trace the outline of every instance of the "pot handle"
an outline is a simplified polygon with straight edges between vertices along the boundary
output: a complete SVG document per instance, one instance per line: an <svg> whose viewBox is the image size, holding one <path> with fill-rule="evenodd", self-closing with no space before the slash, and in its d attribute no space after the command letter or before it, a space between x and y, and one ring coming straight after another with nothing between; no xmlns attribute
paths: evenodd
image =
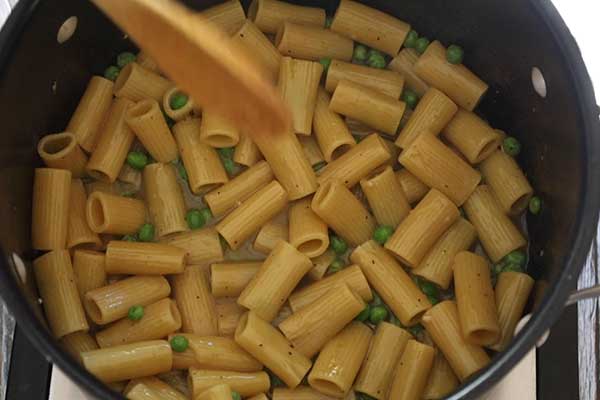
<svg viewBox="0 0 600 400"><path fill-rule="evenodd" d="M583 300L600 297L600 285L590 287L572 292L566 301L565 306L571 305Z"/></svg>

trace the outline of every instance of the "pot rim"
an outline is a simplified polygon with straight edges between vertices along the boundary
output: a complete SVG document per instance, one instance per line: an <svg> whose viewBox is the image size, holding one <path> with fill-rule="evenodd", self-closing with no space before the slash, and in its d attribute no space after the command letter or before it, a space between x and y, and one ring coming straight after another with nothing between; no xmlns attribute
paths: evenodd
<svg viewBox="0 0 600 400"><path fill-rule="evenodd" d="M585 175L582 205L578 210L575 224L576 230L573 247L564 258L564 267L556 284L548 288L540 305L529 322L514 339L506 350L495 356L490 364L461 385L448 399L457 400L469 397L474 398L484 393L498 381L529 351L535 346L537 341L557 320L570 293L576 286L577 280L586 258L593 238L596 232L598 212L600 208L600 185L593 184L600 181L600 126L597 107L592 84L575 40L556 9L550 0L529 0L530 5L541 20L545 23L558 47L573 80L579 114L580 123L583 128L583 161ZM0 260L0 286L2 298L31 342L85 391L99 398L115 400L124 399L121 395L114 392L88 372L62 349L34 314L17 287L9 271L8 259L4 249L0 249L3 256ZM18 40L40 0L20 0L0 32L0 73L3 71Z"/></svg>

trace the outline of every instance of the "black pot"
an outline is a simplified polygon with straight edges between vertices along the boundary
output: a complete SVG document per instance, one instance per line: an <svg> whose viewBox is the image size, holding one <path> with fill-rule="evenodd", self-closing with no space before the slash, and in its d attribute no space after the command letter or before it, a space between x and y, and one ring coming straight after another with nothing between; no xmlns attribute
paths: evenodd
<svg viewBox="0 0 600 400"><path fill-rule="evenodd" d="M574 288L595 231L600 197L600 142L597 108L591 83L575 41L549 0L427 0L407 0L401 1L369 0L364 2L409 22L423 35L448 43L460 43L466 50L466 63L491 86L479 110L493 125L519 138L525 148L519 160L545 205L542 215L527 220L531 241L530 273L538 282L533 317L504 353L496 355L491 364L462 385L450 398L473 398L487 389L513 367L560 315L567 296ZM3 256L0 260L0 294L31 341L74 380L100 399L122 398L108 389L63 352L45 328L30 273L26 282L22 282L15 271L15 260L18 256L29 267L35 255L30 249L30 221L32 177L33 167L39 164L34 146L41 135L62 131L77 103L91 74L100 74L119 52L133 46L89 1L75 0L47 1L21 0L0 34L0 113L4 125L0 138L0 212L4 227L0 231ZM76 34L64 44L57 44L56 34L63 21L73 15L79 18ZM532 67L540 67L547 84L547 98L540 97L532 88L531 73ZM334 0L298 2L323 6L331 13L337 4ZM195 0L191 6L202 8L218 2Z"/></svg>

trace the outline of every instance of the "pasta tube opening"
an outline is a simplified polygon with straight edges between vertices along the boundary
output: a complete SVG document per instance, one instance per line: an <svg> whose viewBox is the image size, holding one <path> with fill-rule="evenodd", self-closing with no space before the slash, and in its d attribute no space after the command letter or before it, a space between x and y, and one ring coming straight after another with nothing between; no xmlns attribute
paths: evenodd
<svg viewBox="0 0 600 400"><path fill-rule="evenodd" d="M49 157L56 158L60 158L69 153L76 144L75 136L71 133L65 132L63 133L45 136L38 142L38 151L42 158Z"/></svg>
<svg viewBox="0 0 600 400"><path fill-rule="evenodd" d="M90 228L95 232L101 232L105 231L108 225L108 222L106 218L106 211L103 203L99 195L98 196L96 191L89 196L87 207L88 221L91 225Z"/></svg>

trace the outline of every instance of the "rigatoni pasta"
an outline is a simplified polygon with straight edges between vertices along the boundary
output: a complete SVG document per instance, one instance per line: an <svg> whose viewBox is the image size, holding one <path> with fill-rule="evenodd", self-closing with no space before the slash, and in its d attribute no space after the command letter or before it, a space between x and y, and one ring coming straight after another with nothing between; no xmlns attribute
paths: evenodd
<svg viewBox="0 0 600 400"><path fill-rule="evenodd" d="M112 95L114 84L110 80L97 76L93 76L89 82L87 87L82 97L65 130L66 131L74 134L80 146L89 153L94 149L100 128L112 101Z"/></svg>
<svg viewBox="0 0 600 400"><path fill-rule="evenodd" d="M313 120L314 135L326 161L330 162L337 158L353 147L356 143L344 121L339 115L329 109L330 96L321 86L318 91Z"/></svg>
<svg viewBox="0 0 600 400"><path fill-rule="evenodd" d="M448 362L440 351L437 351L430 374L423 393L423 399L430 400L435 400L442 399L453 391L459 384L458 378L457 378Z"/></svg>
<svg viewBox="0 0 600 400"><path fill-rule="evenodd" d="M193 367L189 369L188 384L194 398L208 388L221 384L226 384L230 386L232 390L238 392L241 396L246 397L252 396L269 390L270 384L269 377L266 372L237 372L217 370L212 370L198 369Z"/></svg>
<svg viewBox="0 0 600 400"><path fill-rule="evenodd" d="M112 241L107 244L105 262L105 269L108 274L151 275L177 274L183 272L185 266L186 254L185 250L172 245L157 243L152 243L121 241Z"/></svg>
<svg viewBox="0 0 600 400"><path fill-rule="evenodd" d="M37 285L47 318L53 335L58 339L73 332L85 331L89 329L76 284L70 257L68 250L55 250L35 259L33 263L33 269Z"/></svg>
<svg viewBox="0 0 600 400"><path fill-rule="evenodd" d="M289 230L287 221L284 221L280 218L276 218L264 224L257 234L253 244L253 249L264 254L269 254L280 241L289 241Z"/></svg>
<svg viewBox="0 0 600 400"><path fill-rule="evenodd" d="M276 181L273 181L255 193L237 208L217 224L216 228L219 233L227 242L232 249L237 249L255 232L265 223L281 211L287 204L288 195L284 188Z"/></svg>
<svg viewBox="0 0 600 400"><path fill-rule="evenodd" d="M412 268L416 267L423 259L427 253L435 243L454 222L460 215L456 206L445 196L437 190L432 189L407 217L402 222L395 231L391 238L386 242L385 247L397 256L406 265Z"/></svg>
<svg viewBox="0 0 600 400"><path fill-rule="evenodd" d="M142 341L162 339L171 333L177 331L181 326L181 317L175 302L172 299L166 298L145 307L143 318L138 321L133 321L127 318L123 318L106 328L96 333L96 339L100 347L104 348L138 342Z"/></svg>
<svg viewBox="0 0 600 400"><path fill-rule="evenodd" d="M473 193L464 205L464 209L470 222L472 223L477 231L479 239L483 246L487 254L493 262L497 262L510 252L525 246L526 241L521 233L509 218L504 213L500 205L494 196L490 187L486 185L480 185Z"/></svg>
<svg viewBox="0 0 600 400"><path fill-rule="evenodd" d="M256 274L241 293L238 299L239 304L253 311L260 317L271 322L276 316L280 309L302 277L313 267L309 258L297 250L287 242L281 241L275 247Z"/></svg>
<svg viewBox="0 0 600 400"><path fill-rule="evenodd" d="M172 353L171 348L168 342L161 340L154 340L123 345L83 352L81 355L85 368L103 382L110 383L136 378L155 375L159 373L169 371L172 366Z"/></svg>
<svg viewBox="0 0 600 400"><path fill-rule="evenodd" d="M398 99L402 93L404 86L404 77L397 72L384 69L379 69L334 59L328 69L325 84L325 89L330 93L334 92L339 82L344 79L368 87L391 97Z"/></svg>
<svg viewBox="0 0 600 400"><path fill-rule="evenodd" d="M171 290L170 285L164 277L160 276L133 276L99 288L89 291L85 294L84 305L88 316L97 324L106 324L117 320L126 316L130 307L136 305L144 306L166 297L170 294Z"/></svg>
<svg viewBox="0 0 600 400"><path fill-rule="evenodd" d="M224 256L218 233L213 226L201 229L193 230L176 234L161 238L160 242L180 248L186 251L186 262L190 265L200 265L223 260Z"/></svg>
<svg viewBox="0 0 600 400"><path fill-rule="evenodd" d="M129 109L134 103L126 98L116 98L112 103L109 109L103 125L99 132L96 146L86 166L87 173L96 179L107 182L113 182L117 179L126 159L127 153L133 142L135 136L124 120Z"/></svg>
<svg viewBox="0 0 600 400"><path fill-rule="evenodd" d="M347 241L353 246L357 246L370 238L375 228L375 220L365 207L341 181L333 179L325 182L321 185L312 200L311 205L313 211L339 235ZM349 214L355 219L348 219Z"/></svg>
<svg viewBox="0 0 600 400"><path fill-rule="evenodd" d="M193 398L196 400L229 400L232 396L232 392L230 386L226 384L219 384L214 386L213 386L206 390L200 393Z"/></svg>
<svg viewBox="0 0 600 400"><path fill-rule="evenodd" d="M366 302L371 301L373 297L371 290L367 281L359 266L353 265L343 269L342 271L338 272L294 292L289 298L289 303L293 312L296 312L315 301L340 284L345 284Z"/></svg>
<svg viewBox="0 0 600 400"><path fill-rule="evenodd" d="M235 333L235 341L247 351L259 360L290 387L293 388L299 384L312 366L312 362L306 357L294 349L293 345L274 327L268 322L261 318L252 310L242 316Z"/></svg>
<svg viewBox="0 0 600 400"><path fill-rule="evenodd" d="M264 158L263 157L262 154L258 147L250 137L246 133L241 133L239 142L235 148L233 159L236 163L249 167L254 165Z"/></svg>
<svg viewBox="0 0 600 400"><path fill-rule="evenodd" d="M204 200L211 210L212 214L218 217L223 215L241 202L273 180L273 173L268 163L260 161L233 179L218 188L211 191L204 196Z"/></svg>
<svg viewBox="0 0 600 400"><path fill-rule="evenodd" d="M419 289L410 277L390 254L383 248L373 241L369 240L356 248L350 256L350 260L360 266L368 281L394 313L406 327L417 324L424 312L432 306L427 298Z"/></svg>
<svg viewBox="0 0 600 400"><path fill-rule="evenodd" d="M443 130L443 136L447 141L458 149L467 159L470 163L475 164L479 163L488 158L499 146L502 140L502 136L487 123L475 114L460 108Z"/></svg>
<svg viewBox="0 0 600 400"><path fill-rule="evenodd" d="M202 114L202 118L200 128L200 141L205 144L215 148L234 147L239 141L240 133L233 123L225 118L211 111L205 110Z"/></svg>
<svg viewBox="0 0 600 400"><path fill-rule="evenodd" d="M410 25L394 17L373 8L367 6L355 1L347 0L342 0L339 5L332 21L331 30L347 36L358 42L363 43L393 56L397 54L410 30Z"/></svg>
<svg viewBox="0 0 600 400"><path fill-rule="evenodd" d="M421 200L429 191L429 187L418 179L416 176L406 169L401 169L395 173L397 179L400 184L407 199L409 204L413 204Z"/></svg>
<svg viewBox="0 0 600 400"><path fill-rule="evenodd" d="M212 295L216 297L237 297L254 277L262 264L262 262L248 261L234 262L215 263L210 266L210 284Z"/></svg>
<svg viewBox="0 0 600 400"><path fill-rule="evenodd" d="M101 241L97 233L91 230L87 222L86 211L87 195L82 180L78 179L72 179L70 189L67 239L66 244L67 248L84 247L100 247Z"/></svg>
<svg viewBox="0 0 600 400"><path fill-rule="evenodd" d="M60 339L60 343L61 347L81 364L82 364L81 353L87 351L94 350L98 349L98 345L96 341L89 333L82 331L78 331L64 336Z"/></svg>
<svg viewBox="0 0 600 400"><path fill-rule="evenodd" d="M397 146L405 149L409 147L419 135L427 132L436 136L440 133L445 126L450 122L458 110L458 107L442 92L434 88L430 88L420 100L414 111L405 125L400 132L395 142Z"/></svg>
<svg viewBox="0 0 600 400"><path fill-rule="evenodd" d="M288 219L289 223L289 243L311 259L324 253L329 246L329 237L326 223L311 209L311 199L307 198L298 201L291 205L289 209Z"/></svg>
<svg viewBox="0 0 600 400"><path fill-rule="evenodd" d="M280 69L278 82L277 86L284 103L288 106L291 112L293 128L295 133L303 135L310 135L312 132L312 124L319 82L323 69L322 65L317 62L294 59L290 57L283 57L280 64Z"/></svg>
<svg viewBox="0 0 600 400"><path fill-rule="evenodd" d="M471 111L477 106L480 100L488 89L488 85L474 74L462 64L452 64L446 61L446 50L442 44L438 41L434 41L429 45L424 53L419 58L414 65L414 70L418 76L430 85L444 92L456 103L466 110Z"/></svg>
<svg viewBox="0 0 600 400"><path fill-rule="evenodd" d="M173 296L181 314L183 332L207 336L215 336L219 334L217 310L215 300L211 294L208 277L204 266L196 265L191 265L186 267L182 274L177 274L172 277L171 282L173 289Z"/></svg>
<svg viewBox="0 0 600 400"><path fill-rule="evenodd" d="M490 360L485 351L479 346L467 343L464 339L461 331L457 307L455 302L448 300L436 305L427 312L422 319L422 323L437 346L442 352L450 364L453 370L461 382L465 380L474 373L488 364Z"/></svg>
<svg viewBox="0 0 600 400"><path fill-rule="evenodd" d="M453 272L452 266L455 255L459 252L464 250L468 250L475 241L477 237L476 230L470 222L460 216L438 240L422 260L417 267L412 270L413 274L424 278L429 281L434 283L444 289L448 289L452 280Z"/></svg>
<svg viewBox="0 0 600 400"><path fill-rule="evenodd" d="M499 275L495 290L495 301L498 313L498 320L500 328L500 340L494 345L490 347L495 350L501 351L506 348L513 336L517 324L521 317L531 291L534 285L534 280L526 274L517 272L504 272Z"/></svg>
<svg viewBox="0 0 600 400"><path fill-rule="evenodd" d="M352 187L376 168L389 160L391 156L387 146L381 137L373 133L353 147L334 161L330 162L317 179L320 185L330 180L339 180L348 188Z"/></svg>
<svg viewBox="0 0 600 400"><path fill-rule="evenodd" d="M228 182L228 177L216 151L209 145L202 143L199 137L199 133L201 128L201 123L199 119L192 118L179 122L172 127L179 151L188 176L189 185L193 193L199 193L205 190L210 189L216 185Z"/></svg>
<svg viewBox="0 0 600 400"><path fill-rule="evenodd" d="M308 377L309 385L320 392L338 397L346 395L349 391L368 350L372 335L370 328L359 322L353 322L327 343L320 353Z"/></svg>
<svg viewBox="0 0 600 400"><path fill-rule="evenodd" d="M236 32L245 20L245 13L239 0L229 0L213 6L201 12L200 15L205 18L230 35Z"/></svg>
<svg viewBox="0 0 600 400"><path fill-rule="evenodd" d="M154 163L145 167L143 173L143 178L144 188L147 200L150 217L156 228L157 237L162 237L171 234L186 231L189 229L185 219L186 208L182 190L178 183L175 169L173 165L168 164Z"/></svg>
<svg viewBox="0 0 600 400"><path fill-rule="evenodd" d="M97 233L110 234L118 234L122 235L135 233L145 221L146 215L146 209L144 204L141 200L95 191L88 196L86 207L86 220L91 230Z"/></svg>
<svg viewBox="0 0 600 400"><path fill-rule="evenodd" d="M406 107L405 103L393 97L389 96L369 87L356 83L346 79L342 79L337 85L330 102L330 109L335 112L357 120L364 123L374 129L391 135L395 134L398 128Z"/></svg>
<svg viewBox="0 0 600 400"><path fill-rule="evenodd" d="M316 61L323 58L328 58L346 61L351 61L353 53L353 41L348 38L323 27L314 26L294 23L289 21L285 21L278 30L275 39L275 44L280 53L290 57Z"/></svg>
<svg viewBox="0 0 600 400"><path fill-rule="evenodd" d="M66 170L46 168L36 168L34 174L32 209L31 233L32 241L32 247L37 250L49 250L62 249L66 248L69 223L69 203L71 188L71 172Z"/></svg>
<svg viewBox="0 0 600 400"><path fill-rule="evenodd" d="M177 146L169 128L161 112L159 104L155 99L146 99L138 102L128 109L125 120L130 129L134 132L136 136L155 160L166 163L174 160L178 157Z"/></svg>
<svg viewBox="0 0 600 400"><path fill-rule="evenodd" d="M52 168L69 170L74 178L81 178L85 173L85 166L87 162L87 157L77 142L74 133L64 132L63 133L51 134L44 136L38 143L37 150L40 157L48 167Z"/></svg>
<svg viewBox="0 0 600 400"><path fill-rule="evenodd" d="M325 23L325 10L314 7L304 7L277 0L253 0L250 5L248 12L248 18L254 21L258 28L266 33L275 34L285 21L289 21L301 24L323 27Z"/></svg>
<svg viewBox="0 0 600 400"><path fill-rule="evenodd" d="M496 198L500 204L505 213L512 215L517 215L524 211L528 204L533 194L533 189L524 174L514 158L498 149L480 164L480 170L487 183L492 189Z"/></svg>
<svg viewBox="0 0 600 400"><path fill-rule="evenodd" d="M409 147L404 150L399 158L399 162L420 180L430 187L438 190L447 196L458 206L462 205L475 189L481 179L481 175L436 137L427 132L418 136Z"/></svg>
<svg viewBox="0 0 600 400"><path fill-rule="evenodd" d="M279 328L294 345L297 350L309 358L313 356L332 338L339 332L357 315L365 308L365 302L345 284L340 284L310 304L292 315L279 324Z"/></svg>
<svg viewBox="0 0 600 400"><path fill-rule="evenodd" d="M396 228L409 213L411 209L402 187L398 181L391 167L387 166L383 171L374 173L370 176L361 179L360 185L367 199L375 218L379 224Z"/></svg>
<svg viewBox="0 0 600 400"><path fill-rule="evenodd" d="M105 255L101 252L77 249L73 253L72 262L73 272L75 277L75 281L82 301L83 301L85 294L89 291L106 285L107 280L107 276L105 268Z"/></svg>
<svg viewBox="0 0 600 400"><path fill-rule="evenodd" d="M189 340L191 350L195 353L197 368L210 369L216 369L229 370L243 372L254 372L262 370L263 366L261 362L255 358L231 338L220 337L216 336L202 336L195 334L183 334L183 336Z"/></svg>
<svg viewBox="0 0 600 400"><path fill-rule="evenodd" d="M137 102L147 99L151 99L157 102L162 101L164 94L173 84L168 80L158 74L139 65L135 62L131 62L124 67L119 74L113 88L114 94L117 98L126 98L132 101Z"/></svg>
<svg viewBox="0 0 600 400"><path fill-rule="evenodd" d="M130 380L123 392L127 399L132 400L187 400L187 398L184 394L165 382L155 377L147 377Z"/></svg>
<svg viewBox="0 0 600 400"><path fill-rule="evenodd" d="M406 86L415 92L418 96L422 96L429 90L429 85L417 75L414 69L414 65L419 58L419 54L414 49L404 48L392 59L388 65L388 68L399 73L404 77Z"/></svg>
<svg viewBox="0 0 600 400"><path fill-rule="evenodd" d="M495 344L499 340L500 331L499 322L490 273L490 268L484 258L471 252L463 251L455 255L453 267L456 299L462 333L465 340L470 343L483 346Z"/></svg>
<svg viewBox="0 0 600 400"><path fill-rule="evenodd" d="M246 19L244 23L238 31L233 35L232 40L234 43L238 43L241 47L245 48L249 57L253 58L256 62L264 67L268 72L269 77L272 82L276 82L279 74L279 70L281 59L281 55L275 46L260 30L250 19Z"/></svg>
<svg viewBox="0 0 600 400"><path fill-rule="evenodd" d="M395 374L390 389L390 393L395 399L402 400L415 400L420 399L424 390L434 360L435 352L434 348L414 340L409 340L395 370Z"/></svg>
<svg viewBox="0 0 600 400"><path fill-rule="evenodd" d="M388 398L388 390L394 376L395 368L408 342L412 337L407 331L387 322L383 322L378 325L371 342L371 345L362 366L354 387L355 390L368 395L378 400L383 400Z"/></svg>

